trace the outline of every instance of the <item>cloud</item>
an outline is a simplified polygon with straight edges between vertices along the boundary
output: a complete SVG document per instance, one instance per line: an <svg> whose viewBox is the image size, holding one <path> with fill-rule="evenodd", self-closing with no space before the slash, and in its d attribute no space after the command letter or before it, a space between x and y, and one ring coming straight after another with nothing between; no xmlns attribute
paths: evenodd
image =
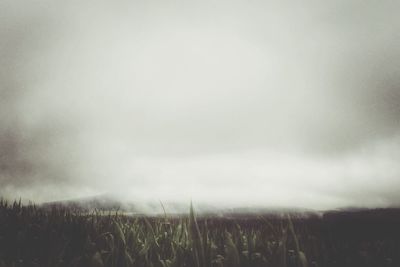
<svg viewBox="0 0 400 267"><path fill-rule="evenodd" d="M283 205L298 203L311 207L328 207L365 204L368 197L370 206L399 204L390 189L397 188L398 156L395 152L398 147L400 108L400 62L398 4L394 2L352 1L310 2L299 4L277 1L244 3L240 1L191 3L131 2L62 3L58 1L40 1L34 4L3 1L0 34L0 84L1 88L0 125L0 193L11 197L19 195L39 201L100 193L109 190L128 196L120 186L138 195L157 197L156 193L168 198L180 187L184 193L182 199L191 194L203 199L205 192L215 195L214 202L220 196L232 203L271 203ZM356 171L346 174L349 158L357 165ZM378 190L372 183L378 179L385 181ZM303 171L297 173L292 165Z"/></svg>

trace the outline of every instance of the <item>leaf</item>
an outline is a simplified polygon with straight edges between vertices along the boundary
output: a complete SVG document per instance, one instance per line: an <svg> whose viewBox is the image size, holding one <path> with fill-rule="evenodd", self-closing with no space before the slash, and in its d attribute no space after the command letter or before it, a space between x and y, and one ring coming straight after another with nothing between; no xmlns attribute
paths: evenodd
<svg viewBox="0 0 400 267"><path fill-rule="evenodd" d="M190 206L189 225L189 234L193 251L193 255L195 264L195 267L205 267L205 258L203 242L202 238L197 221L195 216L193 206L191 202Z"/></svg>
<svg viewBox="0 0 400 267"><path fill-rule="evenodd" d="M226 265L230 267L240 267L240 259L239 254L237 248L232 239L232 234L226 231L225 234L225 241L226 257L225 262L226 260Z"/></svg>
<svg viewBox="0 0 400 267"><path fill-rule="evenodd" d="M97 252L92 256L91 263L91 267L104 267L104 264L100 253L98 252Z"/></svg>

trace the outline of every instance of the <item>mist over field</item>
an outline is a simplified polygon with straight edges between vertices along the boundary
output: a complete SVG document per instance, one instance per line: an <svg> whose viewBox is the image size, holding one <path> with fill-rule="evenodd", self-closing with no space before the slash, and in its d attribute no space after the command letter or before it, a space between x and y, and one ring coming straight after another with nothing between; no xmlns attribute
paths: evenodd
<svg viewBox="0 0 400 267"><path fill-rule="evenodd" d="M240 207L245 206L301 207L315 209L328 209L342 207L391 207L400 205L400 48L400 2L396 1L220 1L48 1L5 1L0 2L0 196L10 199L20 198L40 202L79 198L106 194L125 200L141 202L152 200L205 203L220 206Z"/></svg>

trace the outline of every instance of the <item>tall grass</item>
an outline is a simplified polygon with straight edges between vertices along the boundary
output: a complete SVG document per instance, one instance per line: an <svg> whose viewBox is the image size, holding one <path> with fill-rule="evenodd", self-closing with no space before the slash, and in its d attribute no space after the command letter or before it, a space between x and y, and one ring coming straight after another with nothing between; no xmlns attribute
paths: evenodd
<svg viewBox="0 0 400 267"><path fill-rule="evenodd" d="M118 212L110 212L106 214L96 211L90 213L62 208L47 210L39 208L34 205L22 206L20 202L9 203L0 199L0 267L42 266L47 267L102 267L106 266L119 267L243 267L266 267L271 266L282 267L348 266L337 264L330 258L333 253L326 253L321 248L334 247L333 243L323 242L318 228L311 222L288 216L279 218L249 217L225 218L196 216L194 207L190 204L188 216L138 217L126 216ZM341 248L330 248L334 253Z"/></svg>

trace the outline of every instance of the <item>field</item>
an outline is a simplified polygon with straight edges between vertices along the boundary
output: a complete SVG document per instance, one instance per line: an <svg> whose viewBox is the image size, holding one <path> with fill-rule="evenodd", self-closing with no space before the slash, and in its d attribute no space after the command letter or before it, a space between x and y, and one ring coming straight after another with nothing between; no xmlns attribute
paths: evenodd
<svg viewBox="0 0 400 267"><path fill-rule="evenodd" d="M55 267L59 266L94 267L108 266L173 267L183 266L190 267L267 267L318 266L337 267L372 266L381 267L400 266L400 213L397 209L387 210L372 210L348 212L332 212L319 216L315 215L305 216L296 213L278 215L254 214L223 216L196 216L193 207L188 208L188 214L180 216L141 217L127 216L116 211L107 213L96 211L86 212L65 208L44 209L33 205L23 206L20 202L9 203L0 200L0 267L39 266Z"/></svg>

